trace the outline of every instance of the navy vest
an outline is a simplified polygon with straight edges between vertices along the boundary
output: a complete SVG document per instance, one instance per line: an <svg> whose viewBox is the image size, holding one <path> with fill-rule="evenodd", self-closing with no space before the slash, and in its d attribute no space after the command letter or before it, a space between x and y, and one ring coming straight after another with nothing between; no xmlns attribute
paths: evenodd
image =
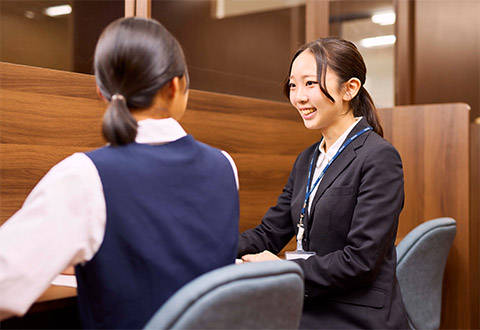
<svg viewBox="0 0 480 330"><path fill-rule="evenodd" d="M197 141L188 135L178 140L162 145L152 145L132 143L125 146L106 147L87 153L97 168L102 183L106 205L106 229L104 238L99 250L90 262L76 267L80 316L85 328L142 328L159 307L177 290L196 277L213 269L234 263L237 248L239 207L238 202L238 193L232 168L229 162L220 151Z"/></svg>

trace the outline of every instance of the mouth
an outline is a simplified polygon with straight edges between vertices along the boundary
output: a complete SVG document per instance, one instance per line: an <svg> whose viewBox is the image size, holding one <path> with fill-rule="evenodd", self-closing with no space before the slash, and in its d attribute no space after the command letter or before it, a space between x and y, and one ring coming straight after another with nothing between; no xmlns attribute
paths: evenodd
<svg viewBox="0 0 480 330"><path fill-rule="evenodd" d="M317 111L317 109L312 107L313 108L307 108L299 109L299 111L303 118L308 119L314 115L311 115Z"/></svg>

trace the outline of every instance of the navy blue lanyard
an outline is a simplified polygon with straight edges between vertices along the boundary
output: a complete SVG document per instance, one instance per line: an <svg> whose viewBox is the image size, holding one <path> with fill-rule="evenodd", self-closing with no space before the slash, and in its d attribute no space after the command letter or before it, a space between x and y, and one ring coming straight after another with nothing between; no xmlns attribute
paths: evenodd
<svg viewBox="0 0 480 330"><path fill-rule="evenodd" d="M310 188L310 184L312 175L312 171L313 165L315 161L315 157L313 156L310 164L307 183L306 190L305 200L303 206L301 210L300 217L299 226L303 227L303 219L305 215L305 211L308 204L308 201L310 196L330 166L333 162L349 144L362 134L368 131L372 130L372 127L367 127L362 130L351 137L346 141L327 164L316 181L315 181L314 185Z"/></svg>

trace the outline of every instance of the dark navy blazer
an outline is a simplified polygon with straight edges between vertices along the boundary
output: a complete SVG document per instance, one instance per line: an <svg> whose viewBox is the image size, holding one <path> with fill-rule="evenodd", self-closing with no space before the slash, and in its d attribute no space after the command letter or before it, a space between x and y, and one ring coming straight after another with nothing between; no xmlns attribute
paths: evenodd
<svg viewBox="0 0 480 330"><path fill-rule="evenodd" d="M313 200L310 213L306 218L306 234L303 242L305 250L315 251L316 255L306 260L296 260L305 273L305 294L304 311L301 328L350 328L409 328L396 275L396 257L395 242L399 215L403 207L404 198L403 175L401 159L394 147L372 130L353 140L332 164L321 181ZM245 232L240 236L238 256L268 250L277 254L296 233L300 212L305 196L308 167L319 145L317 142L301 153L296 160L287 183L278 199L277 205L269 209L259 226ZM363 118L349 134L348 138L369 125Z"/></svg>

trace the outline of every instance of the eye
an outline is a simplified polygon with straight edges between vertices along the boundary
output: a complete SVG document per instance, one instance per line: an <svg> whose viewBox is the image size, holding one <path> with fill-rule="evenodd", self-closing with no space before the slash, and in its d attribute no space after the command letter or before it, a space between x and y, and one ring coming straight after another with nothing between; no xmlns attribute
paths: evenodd
<svg viewBox="0 0 480 330"><path fill-rule="evenodd" d="M291 89L295 87L295 84L291 82L289 82L288 85L289 88Z"/></svg>
<svg viewBox="0 0 480 330"><path fill-rule="evenodd" d="M316 84L318 84L318 82L316 81L307 81L306 84L306 86L312 86Z"/></svg>

